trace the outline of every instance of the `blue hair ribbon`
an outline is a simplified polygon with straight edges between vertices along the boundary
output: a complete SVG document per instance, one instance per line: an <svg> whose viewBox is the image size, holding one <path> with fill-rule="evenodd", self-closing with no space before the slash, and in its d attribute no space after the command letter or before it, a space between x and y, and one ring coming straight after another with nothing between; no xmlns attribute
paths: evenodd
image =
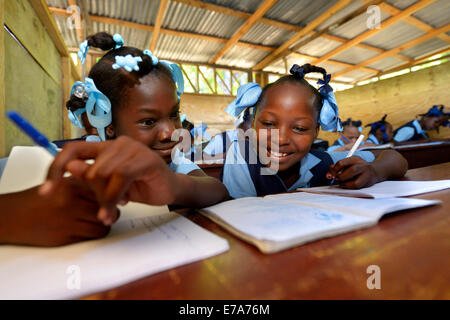
<svg viewBox="0 0 450 320"><path fill-rule="evenodd" d="M79 51L78 51L77 55L80 60L82 65L84 65L89 48L88 41L86 40L82 42L79 47Z"/></svg>
<svg viewBox="0 0 450 320"><path fill-rule="evenodd" d="M159 61L171 72L173 80L176 84L177 88L177 95L179 100L181 96L184 92L184 78L181 70L178 64L167 62L169 61Z"/></svg>
<svg viewBox="0 0 450 320"><path fill-rule="evenodd" d="M112 68L115 69L123 68L127 71L130 72L135 71L139 71L139 67L137 63L142 62L142 58L139 56L133 56L129 54L125 56L115 56L115 59L116 63L112 65Z"/></svg>
<svg viewBox="0 0 450 320"><path fill-rule="evenodd" d="M262 92L262 89L258 83L250 82L240 86L237 91L237 95L235 99L229 104L225 110L227 113L236 118L241 115L243 111L254 106L257 102Z"/></svg>
<svg viewBox="0 0 450 320"><path fill-rule="evenodd" d="M304 77L304 68L299 66L300 65L295 64L291 67L290 72L291 74L298 77L298 78L303 79Z"/></svg>
<svg viewBox="0 0 450 320"><path fill-rule="evenodd" d="M443 106L439 107L438 105L435 105L426 112L428 113L422 114L423 116L432 117L440 117L444 114L443 110Z"/></svg>
<svg viewBox="0 0 450 320"><path fill-rule="evenodd" d="M147 55L151 58L152 62L153 67L154 66L158 64L159 63L159 59L155 56L154 56L150 50L144 50L143 53Z"/></svg>
<svg viewBox="0 0 450 320"><path fill-rule="evenodd" d="M80 117L83 112L86 112L90 124L98 130L101 140L105 141L106 139L105 128L112 122L111 107L110 100L101 92L97 89L93 80L87 77L86 76L85 83L80 82L76 82L72 88L71 94L73 94L78 97L87 98L86 107L73 112L69 110L68 118L74 125L83 128L82 124L80 120ZM84 93L80 88L84 88Z"/></svg>
<svg viewBox="0 0 450 320"><path fill-rule="evenodd" d="M117 33L113 35L113 39L116 43L116 44L114 49L118 49L122 47L124 45L124 41L121 35Z"/></svg>
<svg viewBox="0 0 450 320"><path fill-rule="evenodd" d="M323 130L331 132L342 132L343 128L341 120L338 114L338 108L334 93L332 88L329 84L331 78L331 74L325 74L323 80L319 79L317 83L322 86L318 89L323 99L323 105L319 117L319 122Z"/></svg>
<svg viewBox="0 0 450 320"><path fill-rule="evenodd" d="M381 131L383 135L383 143L387 143L388 141L388 137L386 132L386 128L384 124L384 121L379 121L366 125L371 127L370 134L376 135L375 134L378 129L381 130Z"/></svg>

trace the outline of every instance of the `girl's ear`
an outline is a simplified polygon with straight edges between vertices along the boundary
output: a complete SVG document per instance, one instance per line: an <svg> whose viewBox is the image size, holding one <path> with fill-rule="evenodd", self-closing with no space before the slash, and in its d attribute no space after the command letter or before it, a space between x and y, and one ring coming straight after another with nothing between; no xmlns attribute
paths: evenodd
<svg viewBox="0 0 450 320"><path fill-rule="evenodd" d="M318 136L320 130L320 126L317 122L316 128L315 128L313 137L314 139L312 140L316 140Z"/></svg>
<svg viewBox="0 0 450 320"><path fill-rule="evenodd" d="M111 139L115 138L115 132L114 128L112 124L108 125L105 129L105 131L107 138Z"/></svg>

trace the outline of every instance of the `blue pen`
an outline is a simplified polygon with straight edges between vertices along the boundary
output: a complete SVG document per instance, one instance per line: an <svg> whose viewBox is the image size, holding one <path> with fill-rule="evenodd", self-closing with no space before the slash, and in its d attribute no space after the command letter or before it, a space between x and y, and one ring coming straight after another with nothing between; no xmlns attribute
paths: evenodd
<svg viewBox="0 0 450 320"><path fill-rule="evenodd" d="M38 145L46 149L51 155L55 156L58 154L58 150L56 148L45 136L36 129L27 121L15 111L8 111L6 114L9 118L11 120Z"/></svg>

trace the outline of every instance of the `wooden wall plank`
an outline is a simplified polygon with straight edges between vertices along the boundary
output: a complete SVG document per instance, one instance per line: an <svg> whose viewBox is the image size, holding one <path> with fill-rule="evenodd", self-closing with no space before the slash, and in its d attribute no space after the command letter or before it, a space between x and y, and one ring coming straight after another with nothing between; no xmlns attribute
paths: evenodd
<svg viewBox="0 0 450 320"><path fill-rule="evenodd" d="M4 11L5 0L0 0L0 157L6 157L5 146L5 133L6 135L5 126L5 77L4 79L5 71L5 65L4 61L5 57L4 40L4 34L5 32L3 27L4 23L4 15L5 9Z"/></svg>
<svg viewBox="0 0 450 320"><path fill-rule="evenodd" d="M62 92L61 85L55 82L18 43L8 32L5 36L5 93L6 110L17 110L32 123L51 140L62 139L62 109L61 105L62 97ZM6 154L9 154L11 148L16 145L33 145L32 141L8 121L6 124Z"/></svg>
<svg viewBox="0 0 450 320"><path fill-rule="evenodd" d="M34 58L56 83L61 83L62 76L60 55L53 42L30 3L26 0L16 0L12 1L5 1L5 23L15 36Z"/></svg>

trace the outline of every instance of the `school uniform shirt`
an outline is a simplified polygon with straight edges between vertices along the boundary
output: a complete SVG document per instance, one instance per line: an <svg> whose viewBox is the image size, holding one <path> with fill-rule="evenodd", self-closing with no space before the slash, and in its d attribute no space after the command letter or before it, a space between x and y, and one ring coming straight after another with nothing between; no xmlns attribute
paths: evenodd
<svg viewBox="0 0 450 320"><path fill-rule="evenodd" d="M1 158L0 161L0 180L1 178L2 175L7 162L8 158Z"/></svg>
<svg viewBox="0 0 450 320"><path fill-rule="evenodd" d="M380 145L381 144L373 134L370 134L368 138L366 140L367 143L372 143L378 145Z"/></svg>
<svg viewBox="0 0 450 320"><path fill-rule="evenodd" d="M301 161L299 172L299 179L288 189L282 180L277 174L269 175L260 175L263 166L256 155L256 150L252 147L248 141L237 141L232 144L227 152L225 161L221 175L221 179L232 198L251 197L290 191L300 188L313 187L315 186L326 185L330 182L325 176L330 165L346 157L348 152L327 152L315 150L311 150ZM371 162L376 158L371 152L365 151L358 151L354 155L359 156L366 161ZM249 162L255 163L255 158L257 164L249 164Z"/></svg>
<svg viewBox="0 0 450 320"><path fill-rule="evenodd" d="M397 142L401 142L413 140L417 140L425 138L429 138L428 137L426 133L422 128L420 125L419 121L416 119L407 123L394 131L394 140Z"/></svg>
<svg viewBox="0 0 450 320"><path fill-rule="evenodd" d="M327 151L328 152L334 152L334 150L335 150L346 144L341 138L338 138L333 144L333 145L328 148ZM364 141L362 141L360 145L363 145L364 143Z"/></svg>
<svg viewBox="0 0 450 320"><path fill-rule="evenodd" d="M209 154L213 156L217 154L226 153L227 145L228 147L232 144L231 143L238 140L238 133L237 129L233 129L235 130L228 130L219 134L215 135L204 149L203 152Z"/></svg>

